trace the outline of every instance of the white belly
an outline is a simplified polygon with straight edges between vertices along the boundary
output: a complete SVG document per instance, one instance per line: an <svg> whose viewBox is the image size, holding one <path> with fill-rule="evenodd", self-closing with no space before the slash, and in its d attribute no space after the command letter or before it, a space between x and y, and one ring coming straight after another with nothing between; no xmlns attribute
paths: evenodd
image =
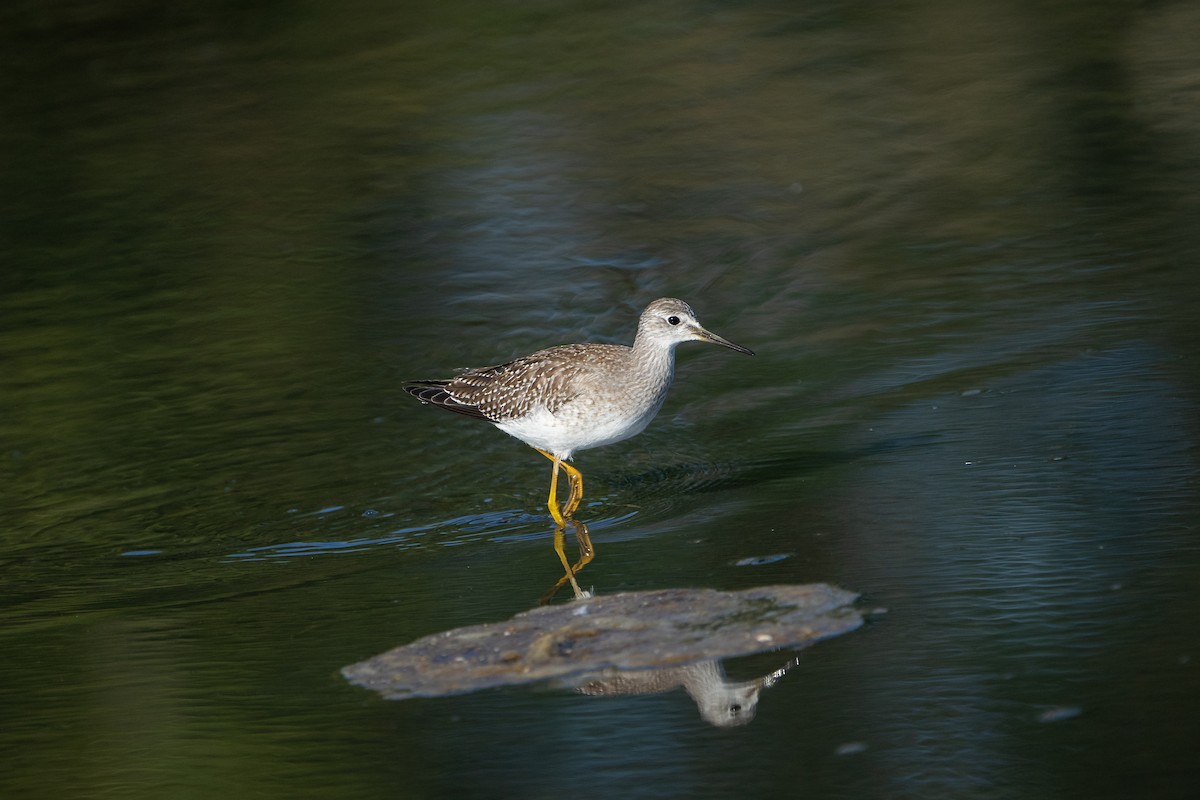
<svg viewBox="0 0 1200 800"><path fill-rule="evenodd" d="M596 413L587 404L574 403L559 410L559 414L552 414L544 408L537 409L532 413L518 419L496 424L499 429L532 446L566 459L576 451L611 444L633 436L644 430L661 406L661 400L635 416L620 416Z"/></svg>

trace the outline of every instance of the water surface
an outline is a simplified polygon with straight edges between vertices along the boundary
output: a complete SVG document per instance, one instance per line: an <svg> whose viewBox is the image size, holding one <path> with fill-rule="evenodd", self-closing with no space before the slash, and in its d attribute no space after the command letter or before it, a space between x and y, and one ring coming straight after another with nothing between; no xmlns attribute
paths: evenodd
<svg viewBox="0 0 1200 800"><path fill-rule="evenodd" d="M0 599L1 794L7 797L798 797L1190 797L1200 783L1200 544L1196 532L1200 163L1199 14L1189 3L1059 2L1007 7L983 3L574 2L385 4L361 0L348 4L147 7L127 2L17 4L3 11L0 322ZM680 347L677 385L658 419L635 440L578 455L589 490L582 511L599 553L580 578L597 592L827 582L864 594L867 628L812 648L762 700L754 723L730 732L706 725L685 693L611 699L528 687L390 704L343 681L340 667L439 630L498 621L532 606L559 575L544 505L549 463L494 429L414 404L399 385L574 340L630 342L639 309L659 295L687 299L709 328L759 353L754 359L697 344ZM777 665L760 656L725 666L733 678L759 675Z"/></svg>

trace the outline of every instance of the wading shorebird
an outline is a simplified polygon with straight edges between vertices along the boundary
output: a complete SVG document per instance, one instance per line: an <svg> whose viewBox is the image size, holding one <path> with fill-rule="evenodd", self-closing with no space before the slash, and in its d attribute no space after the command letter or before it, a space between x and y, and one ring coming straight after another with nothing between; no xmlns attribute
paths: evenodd
<svg viewBox="0 0 1200 800"><path fill-rule="evenodd" d="M491 422L499 429L529 445L554 463L547 506L557 526L563 527L583 498L582 472L566 462L578 451L615 443L639 434L660 410L673 378L675 346L685 341L711 342L750 355L754 353L703 328L689 304L675 298L661 298L650 303L640 316L634 346L593 343L566 344L545 349L500 365L468 369L452 379L416 381L404 385L404 391L423 401L469 417ZM558 469L566 471L570 482L570 496L560 512L557 500Z"/></svg>

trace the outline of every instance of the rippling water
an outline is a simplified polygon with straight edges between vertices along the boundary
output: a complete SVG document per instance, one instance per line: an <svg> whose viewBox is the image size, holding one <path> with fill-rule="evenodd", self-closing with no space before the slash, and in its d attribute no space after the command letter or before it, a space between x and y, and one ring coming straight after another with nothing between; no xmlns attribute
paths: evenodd
<svg viewBox="0 0 1200 800"><path fill-rule="evenodd" d="M973 2L871 7L848 3L363 3L282 8L58 2L0 10L3 49L0 308L0 636L7 656L0 670L0 794L6 796L523 797L1191 797L1200 781L1197 398L1200 141L1200 14L1188 4L1054 3L1018 9ZM659 295L688 299L707 327L758 352L753 359L696 344L680 347L677 383L660 416L637 439L577 456L589 490L582 510L599 553L580 578L597 591L829 582L863 594L867 628L812 648L761 700L755 722L732 733L707 726L685 694L599 699L541 687L389 704L344 683L338 668L437 630L496 621L530 607L559 576L544 505L549 464L513 438L412 402L398 386L573 340L630 342L639 309ZM774 670L778 657L725 664L734 679Z"/></svg>

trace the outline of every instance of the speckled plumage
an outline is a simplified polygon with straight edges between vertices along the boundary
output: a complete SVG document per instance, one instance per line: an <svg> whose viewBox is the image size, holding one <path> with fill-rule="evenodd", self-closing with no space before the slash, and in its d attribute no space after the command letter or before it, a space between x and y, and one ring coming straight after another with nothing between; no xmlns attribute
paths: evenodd
<svg viewBox="0 0 1200 800"><path fill-rule="evenodd" d="M405 389L420 399L472 417L500 423L524 416L540 405L553 413L580 395L586 384L598 377L602 380L608 366L618 369L633 350L627 346L592 343L561 345L527 355L501 365L469 369L450 380L413 382Z"/></svg>
<svg viewBox="0 0 1200 800"><path fill-rule="evenodd" d="M607 445L628 438L642 431L661 407L673 378L674 348L683 341L696 340L713 342L747 354L752 352L703 329L689 305L671 297L651 302L640 317L634 346L591 343L559 345L499 365L466 370L452 379L417 381L404 386L405 391L422 401L474 418L485 420L556 460L566 461L578 450Z"/></svg>

